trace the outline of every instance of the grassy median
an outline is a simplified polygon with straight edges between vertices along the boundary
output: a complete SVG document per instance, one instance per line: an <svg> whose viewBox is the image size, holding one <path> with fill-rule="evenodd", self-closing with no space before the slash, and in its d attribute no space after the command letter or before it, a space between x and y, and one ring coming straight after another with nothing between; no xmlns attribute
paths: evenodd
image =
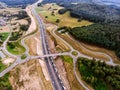
<svg viewBox="0 0 120 90"><path fill-rule="evenodd" d="M16 41L18 42L11 42L7 44L7 50L11 53L17 55L23 54L25 51L25 49L22 45L21 47L20 41Z"/></svg>

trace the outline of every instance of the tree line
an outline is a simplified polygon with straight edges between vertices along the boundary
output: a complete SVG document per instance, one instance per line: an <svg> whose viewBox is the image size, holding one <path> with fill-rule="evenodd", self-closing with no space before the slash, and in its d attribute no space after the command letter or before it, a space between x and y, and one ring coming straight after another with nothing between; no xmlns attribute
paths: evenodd
<svg viewBox="0 0 120 90"><path fill-rule="evenodd" d="M92 60L85 58L78 58L78 63L77 61L78 67L78 69L82 77L82 79L92 86L95 90L120 90L120 66L115 66L107 65L105 62L97 61L93 58L93 60Z"/></svg>
<svg viewBox="0 0 120 90"><path fill-rule="evenodd" d="M66 7L69 11L70 9L71 15L71 16L79 18L80 17L82 17L84 19L89 20L93 22L95 22L99 23L97 22L102 23L114 23L118 24L119 23L120 25L120 9L116 7L108 6L104 5L90 4L81 3L81 4L70 6L72 7Z"/></svg>

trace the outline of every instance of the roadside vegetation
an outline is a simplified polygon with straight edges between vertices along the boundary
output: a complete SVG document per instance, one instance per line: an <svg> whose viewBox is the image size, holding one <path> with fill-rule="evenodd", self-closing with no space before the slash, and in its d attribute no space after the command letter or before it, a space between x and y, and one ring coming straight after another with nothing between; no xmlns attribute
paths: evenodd
<svg viewBox="0 0 120 90"><path fill-rule="evenodd" d="M2 63L1 58L0 60L0 72L4 70L6 68L8 67Z"/></svg>
<svg viewBox="0 0 120 90"><path fill-rule="evenodd" d="M20 25L20 30L25 31L27 31L29 27L29 25Z"/></svg>
<svg viewBox="0 0 120 90"><path fill-rule="evenodd" d="M86 58L78 58L78 63L77 61L78 67L78 69L81 75L83 80L90 85L96 90L119 90L120 88L120 81L119 83L120 77L120 66L111 66L106 64L105 62L98 61L94 60L96 59L90 60Z"/></svg>
<svg viewBox="0 0 120 90"><path fill-rule="evenodd" d="M29 25L23 24L19 24L19 30L18 31L12 32L10 39L10 41L15 41L21 38L28 29L29 27Z"/></svg>
<svg viewBox="0 0 120 90"><path fill-rule="evenodd" d="M23 54L25 52L25 48L22 46L21 45L19 41L15 42L11 42L7 44L7 50L11 53L17 55Z"/></svg>
<svg viewBox="0 0 120 90"><path fill-rule="evenodd" d="M2 41L2 42L6 40L9 34L10 33L0 33L0 41Z"/></svg>
<svg viewBox="0 0 120 90"><path fill-rule="evenodd" d="M73 59L69 56L61 56L62 60L65 62L71 63L72 64L73 63Z"/></svg>
<svg viewBox="0 0 120 90"><path fill-rule="evenodd" d="M69 56L61 56L62 60L63 60L64 66L66 70L67 73L67 77L70 84L71 90L84 90L84 89L79 83L76 78L74 74L73 67L73 59Z"/></svg>
<svg viewBox="0 0 120 90"><path fill-rule="evenodd" d="M71 53L75 56L77 56L79 54L75 51L74 51Z"/></svg>
<svg viewBox="0 0 120 90"><path fill-rule="evenodd" d="M27 57L26 53L25 55L24 53L21 57L21 59L26 59Z"/></svg>
<svg viewBox="0 0 120 90"><path fill-rule="evenodd" d="M10 74L8 73L6 74L2 77L0 77L0 90L12 90L12 86L10 85L9 78Z"/></svg>
<svg viewBox="0 0 120 90"><path fill-rule="evenodd" d="M10 41L14 41L17 40L22 36L23 32L19 31L17 32L12 32L10 39Z"/></svg>
<svg viewBox="0 0 120 90"><path fill-rule="evenodd" d="M9 73L6 74L2 77L0 77L0 90L12 90L12 87L11 87L8 77L9 79ZM8 67L2 63L1 58L0 60L0 72L1 72L5 69Z"/></svg>

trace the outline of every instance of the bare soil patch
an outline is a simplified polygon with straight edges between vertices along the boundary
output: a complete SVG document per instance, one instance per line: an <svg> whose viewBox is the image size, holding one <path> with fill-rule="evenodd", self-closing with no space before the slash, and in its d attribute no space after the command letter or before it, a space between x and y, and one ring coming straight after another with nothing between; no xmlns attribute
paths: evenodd
<svg viewBox="0 0 120 90"><path fill-rule="evenodd" d="M26 10L27 13L31 19L31 23L27 32L26 31L26 35L27 35L33 32L37 29L37 25L35 19L32 14L31 11L31 7L27 7Z"/></svg>
<svg viewBox="0 0 120 90"><path fill-rule="evenodd" d="M13 58L6 58L2 60L3 64L8 65L8 66L16 60Z"/></svg>

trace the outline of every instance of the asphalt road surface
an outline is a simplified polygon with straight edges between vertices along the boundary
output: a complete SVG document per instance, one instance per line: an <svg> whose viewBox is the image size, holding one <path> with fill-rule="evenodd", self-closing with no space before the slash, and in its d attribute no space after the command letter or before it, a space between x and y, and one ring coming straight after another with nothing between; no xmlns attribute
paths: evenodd
<svg viewBox="0 0 120 90"><path fill-rule="evenodd" d="M55 69L57 68L54 66L53 59L52 57L45 57L44 59L47 66L50 77L52 82L53 88L55 90L65 90L65 88L60 78L59 77L59 76ZM47 37L46 30L44 26L44 24L42 20L38 14L36 12L34 8L34 7L33 5L32 12L36 18L37 22L38 20L40 34L40 38L42 42L42 46L43 54L45 55L50 54L48 43L46 37Z"/></svg>

